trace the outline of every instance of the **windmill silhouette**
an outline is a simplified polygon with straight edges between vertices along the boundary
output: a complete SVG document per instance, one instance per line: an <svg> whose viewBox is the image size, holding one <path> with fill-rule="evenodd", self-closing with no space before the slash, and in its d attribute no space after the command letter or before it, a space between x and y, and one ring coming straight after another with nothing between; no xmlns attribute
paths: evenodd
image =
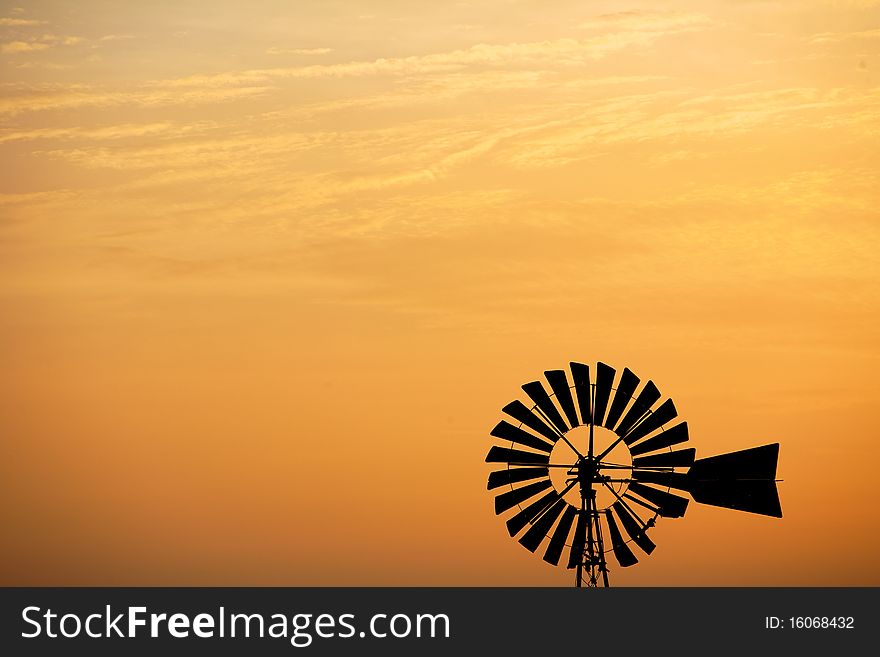
<svg viewBox="0 0 880 657"><path fill-rule="evenodd" d="M576 586L609 586L606 554L610 552L622 568L639 563L632 544L648 555L656 548L648 533L659 517L683 518L690 500L678 492L688 494L697 503L775 517L783 517L775 483L779 443L698 459L694 448L680 448L689 440L687 422L671 423L679 417L671 398L654 407L663 395L650 380L635 394L641 380L626 367L617 379L615 369L601 362L596 363L593 382L589 366L572 361L569 379L565 369L544 372L550 393L539 380L522 385L530 404L515 400L501 409L513 422L501 420L490 433L506 444L491 446L485 461L507 466L488 475L488 490L502 489L495 497L496 515L516 510L505 522L511 536L533 553L547 540L542 559L553 565L564 564L575 571Z"/></svg>

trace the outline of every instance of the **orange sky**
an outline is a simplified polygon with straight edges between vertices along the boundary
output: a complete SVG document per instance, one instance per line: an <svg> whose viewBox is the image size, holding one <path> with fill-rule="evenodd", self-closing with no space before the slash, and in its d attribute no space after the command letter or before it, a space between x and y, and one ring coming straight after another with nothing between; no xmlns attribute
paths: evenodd
<svg viewBox="0 0 880 657"><path fill-rule="evenodd" d="M486 489L488 433L523 383L574 360L628 366L674 399L700 456L779 441L783 521L692 504L683 520L661 519L653 535L658 549L634 568L611 570L618 585L880 585L878 495L870 464L878 459L880 179L880 2L873 0L606 2L212 2L82 2L1 3L0 19L0 442L0 584L571 585L572 571L551 567L510 539Z"/></svg>

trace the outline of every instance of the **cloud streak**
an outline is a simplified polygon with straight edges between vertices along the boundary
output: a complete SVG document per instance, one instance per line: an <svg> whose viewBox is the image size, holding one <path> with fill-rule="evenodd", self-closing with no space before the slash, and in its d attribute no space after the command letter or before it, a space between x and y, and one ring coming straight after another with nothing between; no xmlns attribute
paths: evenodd
<svg viewBox="0 0 880 657"><path fill-rule="evenodd" d="M14 55L45 50L58 46L71 46L79 44L85 40L80 37L72 36L63 36L52 34L45 34L39 37L35 37L25 40L17 40L0 44L0 53Z"/></svg>
<svg viewBox="0 0 880 657"><path fill-rule="evenodd" d="M45 21L40 21L31 19L27 19L4 17L0 17L0 27L15 27L36 26L45 24Z"/></svg>
<svg viewBox="0 0 880 657"><path fill-rule="evenodd" d="M717 22L705 14L676 12L672 11L662 12L628 11L600 15L594 18L579 24L578 28L584 30L607 31L633 31L666 33L702 29Z"/></svg>
<svg viewBox="0 0 880 657"><path fill-rule="evenodd" d="M91 107L100 108L129 105L145 107L160 107L198 105L225 102L258 96L269 92L271 87L245 87L205 89L155 89L113 90L84 87L74 87L60 90L11 96L0 98L0 115L14 116L26 113Z"/></svg>
<svg viewBox="0 0 880 657"><path fill-rule="evenodd" d="M851 40L874 39L880 38L880 28L877 29L863 30L847 32L828 32L816 34L809 38L810 42L819 44L828 43L837 43Z"/></svg>
<svg viewBox="0 0 880 657"><path fill-rule="evenodd" d="M13 41L0 44L0 51L4 54L17 54L29 52L34 52L50 48L50 44L42 42Z"/></svg>
<svg viewBox="0 0 880 657"><path fill-rule="evenodd" d="M335 50L331 48L322 47L318 48L294 48L272 47L266 50L266 53L272 55L283 55L287 54L312 56L313 55L322 55L331 53Z"/></svg>
<svg viewBox="0 0 880 657"><path fill-rule="evenodd" d="M692 19L684 22L658 22L648 29L626 29L585 39L564 38L542 41L493 44L480 43L467 48L438 53L286 68L258 69L209 75L195 75L181 78L160 80L150 83L158 86L189 86L210 87L260 83L275 79L310 79L373 76L402 76L452 72L468 68L500 66L560 66L580 64L604 58L614 53L634 46L645 45L661 37L709 24Z"/></svg>

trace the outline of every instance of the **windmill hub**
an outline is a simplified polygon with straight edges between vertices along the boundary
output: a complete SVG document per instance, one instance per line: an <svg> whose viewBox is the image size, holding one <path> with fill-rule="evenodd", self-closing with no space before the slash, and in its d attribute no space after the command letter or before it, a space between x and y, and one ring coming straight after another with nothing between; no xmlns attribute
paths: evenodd
<svg viewBox="0 0 880 657"><path fill-rule="evenodd" d="M625 444L621 442L599 461L594 460L591 464L581 458L588 451L589 439L589 427L579 426L570 430L565 434L568 441L558 440L551 451L550 462L556 464L569 464L569 468L550 468L549 475L555 490L563 491L574 478L579 482L565 493L564 499L574 506L579 508L583 490L589 490L589 480L593 483L592 488L597 507L601 510L612 505L617 499L614 493L602 481L606 481L620 496L624 493L627 486L624 480L629 476L632 458ZM611 431L602 427L593 427L596 454L612 445L617 436ZM592 468L592 474L588 475L580 470ZM580 454L575 453L569 443L579 450ZM581 482L587 485L585 489Z"/></svg>
<svg viewBox="0 0 880 657"><path fill-rule="evenodd" d="M581 498L595 497L595 492L593 488L593 483L599 483L599 473L597 463L594 459L584 458L577 463L577 475L579 482Z"/></svg>

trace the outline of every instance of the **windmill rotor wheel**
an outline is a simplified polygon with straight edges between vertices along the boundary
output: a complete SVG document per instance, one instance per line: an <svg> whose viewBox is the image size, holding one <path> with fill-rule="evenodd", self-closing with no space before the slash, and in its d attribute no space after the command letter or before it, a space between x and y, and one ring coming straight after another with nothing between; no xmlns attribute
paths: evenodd
<svg viewBox="0 0 880 657"><path fill-rule="evenodd" d="M660 518L683 518L689 503L688 493L696 502L781 518L775 477L779 445L773 444L696 461L694 448L683 447L689 440L687 423L680 419L672 399L665 399L652 380L644 383L627 367L620 373L600 361L593 368L573 361L567 370L544 371L546 384L536 380L521 386L529 402L515 400L502 408L505 417L489 433L499 442L491 447L485 461L505 466L490 473L487 488L495 492L495 513L509 515L506 522L508 533L533 554L541 550L543 561L575 570L576 586L608 586L608 561L612 554L620 568L638 564L636 551L649 556L656 546L647 534Z"/></svg>

